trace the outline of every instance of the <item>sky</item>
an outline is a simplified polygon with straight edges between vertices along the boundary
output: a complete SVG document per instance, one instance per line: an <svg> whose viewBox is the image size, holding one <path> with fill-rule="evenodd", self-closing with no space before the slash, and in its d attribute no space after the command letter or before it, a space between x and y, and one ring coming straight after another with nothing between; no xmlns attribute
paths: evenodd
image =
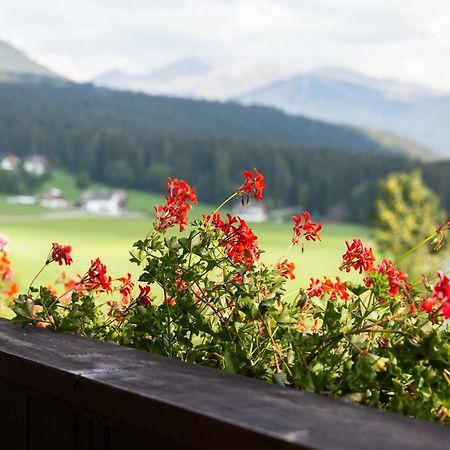
<svg viewBox="0 0 450 450"><path fill-rule="evenodd" d="M87 81L102 73L116 68L132 74L149 72L180 58L195 57L215 66L223 67L244 62L264 62L266 67L285 67L296 72L302 72L325 66L338 66L352 69L371 76L386 77L422 84L440 90L450 90L450 0L184 0L0 0L0 38L17 47L42 64L62 75L77 81Z"/></svg>

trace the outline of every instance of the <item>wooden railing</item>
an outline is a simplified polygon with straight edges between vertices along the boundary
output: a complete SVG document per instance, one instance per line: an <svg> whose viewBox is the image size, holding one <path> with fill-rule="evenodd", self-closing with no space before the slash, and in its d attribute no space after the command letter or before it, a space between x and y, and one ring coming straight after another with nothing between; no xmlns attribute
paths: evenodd
<svg viewBox="0 0 450 450"><path fill-rule="evenodd" d="M31 327L24 328L0 319L0 450L115 450L210 449L214 450L257 449L299 449L448 450L450 446L450 428L407 418L357 405L353 405L314 394L306 393L162 357L131 349Z"/></svg>

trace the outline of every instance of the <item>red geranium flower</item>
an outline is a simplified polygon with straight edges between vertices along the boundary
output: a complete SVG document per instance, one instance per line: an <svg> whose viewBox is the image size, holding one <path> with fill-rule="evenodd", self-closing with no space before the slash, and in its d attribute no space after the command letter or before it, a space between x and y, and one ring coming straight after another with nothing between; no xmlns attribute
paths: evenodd
<svg viewBox="0 0 450 450"><path fill-rule="evenodd" d="M132 291L134 287L134 283L131 280L131 275L129 272L126 277L121 277L117 280L122 283L120 287L119 286L119 291L124 299L128 299L131 297Z"/></svg>
<svg viewBox="0 0 450 450"><path fill-rule="evenodd" d="M246 170L243 173L245 180L243 184L237 189L237 193L241 195L246 195L248 201L250 196L253 195L254 199L261 200L263 199L263 191L266 186L263 175L254 167L254 172Z"/></svg>
<svg viewBox="0 0 450 450"><path fill-rule="evenodd" d="M398 295L401 290L409 289L410 285L408 281L407 282L408 275L405 273L398 270L394 265L392 261L387 259L383 259L379 265L372 268L371 272L384 274L388 280L389 284L389 294L392 296ZM365 281L366 287L371 288L371 281L368 276Z"/></svg>
<svg viewBox="0 0 450 450"><path fill-rule="evenodd" d="M110 276L107 275L107 269L105 265L98 258L91 261L91 265L87 273L81 282L82 288L88 291L105 292L112 292L111 284L112 280Z"/></svg>
<svg viewBox="0 0 450 450"><path fill-rule="evenodd" d="M53 261L58 263L59 265L63 265L63 263L67 265L71 264L73 260L70 254L73 248L69 245L61 245L53 242L51 254L47 262L47 264Z"/></svg>
<svg viewBox="0 0 450 450"><path fill-rule="evenodd" d="M310 284L306 291L308 298L316 297L320 297L322 296L324 291L322 282L318 279L312 278L310 278Z"/></svg>
<svg viewBox="0 0 450 450"><path fill-rule="evenodd" d="M346 270L346 272L349 272L351 268L358 270L360 274L364 271L369 271L373 269L373 264L375 260L373 253L372 248L365 247L360 239L353 239L352 245L346 241L347 250L343 257L343 261L340 267L340 270Z"/></svg>
<svg viewBox="0 0 450 450"><path fill-rule="evenodd" d="M197 203L197 198L195 193L195 189L191 188L186 181L182 180L174 179L168 177L168 183L164 186L167 190L169 195L165 196L166 201L165 205L155 206L156 215L155 230L162 232L178 224L180 231L184 231L187 225L187 213L192 207L190 203Z"/></svg>
<svg viewBox="0 0 450 450"><path fill-rule="evenodd" d="M282 261L277 263L275 267L275 268L281 272L281 276L282 276L287 279L289 278L294 281L295 277L295 276L293 272L295 268L295 264L293 262L289 262L287 261L289 260L285 259Z"/></svg>
<svg viewBox="0 0 450 450"><path fill-rule="evenodd" d="M445 275L441 272L438 272L439 281L432 286L432 290L431 295L428 299L424 300L421 304L423 310L429 313L442 313L445 319L450 319L450 281L449 277Z"/></svg>
<svg viewBox="0 0 450 450"><path fill-rule="evenodd" d="M329 277L325 277L323 282L318 279L310 278L311 281L306 293L309 298L314 297L320 297L325 294L329 294L331 300L339 298L346 300L350 299L350 295L347 290L346 286L339 277L336 277L336 282L333 282Z"/></svg>
<svg viewBox="0 0 450 450"><path fill-rule="evenodd" d="M8 298L12 298L19 292L19 288L17 283L15 282L11 284L9 288L4 291L4 293Z"/></svg>
<svg viewBox="0 0 450 450"><path fill-rule="evenodd" d="M150 290L151 290L150 286L139 286L140 292L138 297L136 300L139 305L143 305L146 306L151 305L151 300L149 296Z"/></svg>
<svg viewBox="0 0 450 450"><path fill-rule="evenodd" d="M224 246L227 254L235 264L243 264L251 267L259 258L259 248L256 236L246 222L242 219L238 217L234 217L227 213L227 222L223 221L218 214L213 217L212 223L215 227L223 232L225 236L221 241L221 245Z"/></svg>
<svg viewBox="0 0 450 450"><path fill-rule="evenodd" d="M0 279L4 281L9 281L11 280L13 276L13 272L10 267L11 262L8 258L6 253L3 253L0 259Z"/></svg>
<svg viewBox="0 0 450 450"><path fill-rule="evenodd" d="M294 236L292 239L293 244L297 244L302 237L308 241L313 240L311 241L321 240L320 234L319 234L322 228L322 225L311 222L309 212L304 211L298 216L293 216L292 219L295 224L293 228Z"/></svg>

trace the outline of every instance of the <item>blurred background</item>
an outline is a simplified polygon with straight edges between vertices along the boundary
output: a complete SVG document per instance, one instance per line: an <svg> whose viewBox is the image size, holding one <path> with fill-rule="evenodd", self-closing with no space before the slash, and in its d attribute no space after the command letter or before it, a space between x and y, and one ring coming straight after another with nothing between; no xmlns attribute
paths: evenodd
<svg viewBox="0 0 450 450"><path fill-rule="evenodd" d="M397 0L163 0L76 0L68 2L53 0L0 0L0 232L9 238L14 271L21 286L26 286L45 259L52 242L73 245L74 272L84 272L91 259L100 255L115 277L139 271L128 262L128 252L133 242L145 236L152 226L153 205L162 203L167 176L185 179L196 188L200 202L191 215L198 218L231 194L242 181L242 170L256 167L267 177L266 201L242 208L237 204L228 207L253 224L269 263L283 255L291 240L291 216L307 209L324 227L324 241L287 256L297 264L295 283L307 281L310 276L337 274L346 239L360 237L376 248L377 254L395 257L428 235L449 216L450 198L450 3L446 0L409 1ZM414 273L448 268L446 248L437 255L424 251L404 269ZM42 274L48 284L57 277L58 270Z"/></svg>

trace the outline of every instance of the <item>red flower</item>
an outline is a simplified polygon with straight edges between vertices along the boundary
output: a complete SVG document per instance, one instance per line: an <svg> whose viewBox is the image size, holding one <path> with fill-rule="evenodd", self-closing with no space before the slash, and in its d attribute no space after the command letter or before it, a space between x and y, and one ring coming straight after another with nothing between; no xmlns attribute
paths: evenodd
<svg viewBox="0 0 450 450"><path fill-rule="evenodd" d="M306 291L308 298L317 297L321 297L323 294L323 286L322 282L318 279L310 278L310 284Z"/></svg>
<svg viewBox="0 0 450 450"><path fill-rule="evenodd" d="M10 267L11 262L8 258L6 253L3 253L0 259L0 280L6 281L10 281L11 280L13 276L13 272Z"/></svg>
<svg viewBox="0 0 450 450"><path fill-rule="evenodd" d="M349 291L348 293L345 283L342 282L338 276L336 276L336 281L333 285L331 296L332 300L334 298L340 297L344 300L348 300L350 297Z"/></svg>
<svg viewBox="0 0 450 450"><path fill-rule="evenodd" d="M311 281L306 293L309 298L314 297L320 297L325 294L329 294L331 300L342 298L343 300L347 300L351 297L345 285L338 276L336 278L336 282L334 282L330 279L328 277L324 277L324 281L322 282L318 279L310 278Z"/></svg>
<svg viewBox="0 0 450 450"><path fill-rule="evenodd" d="M56 243L52 243L52 251L50 256L47 262L47 264L53 261L57 262L60 265L64 264L69 265L72 263L72 258L70 254L73 248L69 245L64 246Z"/></svg>
<svg viewBox="0 0 450 450"><path fill-rule="evenodd" d="M392 296L398 295L401 289L405 289L405 290L409 287L409 283L407 281L408 275L405 273L398 270L394 265L392 261L387 259L383 259L381 263L377 266L372 268L371 272L384 274L388 280L389 284L389 294ZM370 278L366 278L366 287L371 288L371 283Z"/></svg>
<svg viewBox="0 0 450 450"><path fill-rule="evenodd" d="M225 236L221 241L221 245L224 247L228 257L230 257L235 264L243 264L251 267L259 258L259 248L256 236L248 225L243 219L234 217L227 213L228 222L223 221L218 214L213 216L212 223L215 227L223 232Z"/></svg>
<svg viewBox="0 0 450 450"><path fill-rule="evenodd" d="M312 240L312 241L321 240L321 238L319 234L322 228L322 225L311 222L309 212L304 211L298 216L293 216L292 219L295 224L293 228L294 236L292 239L293 244L297 244L301 238L305 238L307 241Z"/></svg>
<svg viewBox="0 0 450 450"><path fill-rule="evenodd" d="M12 299L19 291L19 289L18 284L14 282L10 285L9 289L5 290L4 293L7 297Z"/></svg>
<svg viewBox="0 0 450 450"><path fill-rule="evenodd" d="M249 196L253 195L254 199L261 200L263 199L263 191L266 186L263 175L254 167L254 172L246 170L243 173L245 180L243 184L237 189L237 193L241 195L246 195L248 202Z"/></svg>
<svg viewBox="0 0 450 450"><path fill-rule="evenodd" d="M126 277L120 277L118 280L122 283L120 287L119 286L119 291L124 299L129 299L131 296L133 288L134 288L134 284L131 280L131 275L129 272Z"/></svg>
<svg viewBox="0 0 450 450"><path fill-rule="evenodd" d="M151 300L149 296L150 290L151 290L150 286L139 286L140 292L138 297L136 300L139 305L143 305L146 306L151 305Z"/></svg>
<svg viewBox="0 0 450 450"><path fill-rule="evenodd" d="M177 291L183 291L188 289L188 283L183 279L183 275L181 270L177 270L176 272L178 276L175 281L175 287Z"/></svg>
<svg viewBox="0 0 450 450"><path fill-rule="evenodd" d="M98 258L91 261L91 265L87 273L81 282L82 288L88 291L105 292L112 292L111 284L112 280L111 277L106 274L107 270L106 266Z"/></svg>
<svg viewBox="0 0 450 450"><path fill-rule="evenodd" d="M441 272L438 272L439 281L432 286L432 290L431 295L428 299L424 300L421 304L422 309L427 312L430 313L434 312L438 313L442 312L445 319L450 319L450 279L445 275Z"/></svg>
<svg viewBox="0 0 450 450"><path fill-rule="evenodd" d="M182 180L174 179L168 177L168 183L164 186L167 190L169 194L165 196L166 201L165 205L155 206L156 215L155 230L162 232L175 225L178 224L180 231L184 231L187 225L187 213L192 207L190 203L197 203L197 198L195 193L195 189L191 188L186 181Z"/></svg>
<svg viewBox="0 0 450 450"><path fill-rule="evenodd" d="M372 248L368 248L363 245L361 239L353 239L352 245L346 241L347 250L343 257L343 261L340 267L340 270L346 270L348 273L352 267L353 268L361 273L364 271L369 271L373 269L373 264L375 260L373 253Z"/></svg>
<svg viewBox="0 0 450 450"><path fill-rule="evenodd" d="M281 272L281 276L287 279L289 278L294 281L295 277L295 276L293 272L295 268L295 264L292 262L288 262L286 258L282 261L277 263L275 267L275 268Z"/></svg>
<svg viewBox="0 0 450 450"><path fill-rule="evenodd" d="M445 319L450 319L450 301L447 301L447 302L443 304L442 311Z"/></svg>
<svg viewBox="0 0 450 450"><path fill-rule="evenodd" d="M165 300L169 305L169 306L173 306L177 304L175 303L177 303L175 298L171 297Z"/></svg>
<svg viewBox="0 0 450 450"><path fill-rule="evenodd" d="M427 312L430 313L433 311L433 302L431 299L427 299L423 301L422 300L421 307L422 309Z"/></svg>

